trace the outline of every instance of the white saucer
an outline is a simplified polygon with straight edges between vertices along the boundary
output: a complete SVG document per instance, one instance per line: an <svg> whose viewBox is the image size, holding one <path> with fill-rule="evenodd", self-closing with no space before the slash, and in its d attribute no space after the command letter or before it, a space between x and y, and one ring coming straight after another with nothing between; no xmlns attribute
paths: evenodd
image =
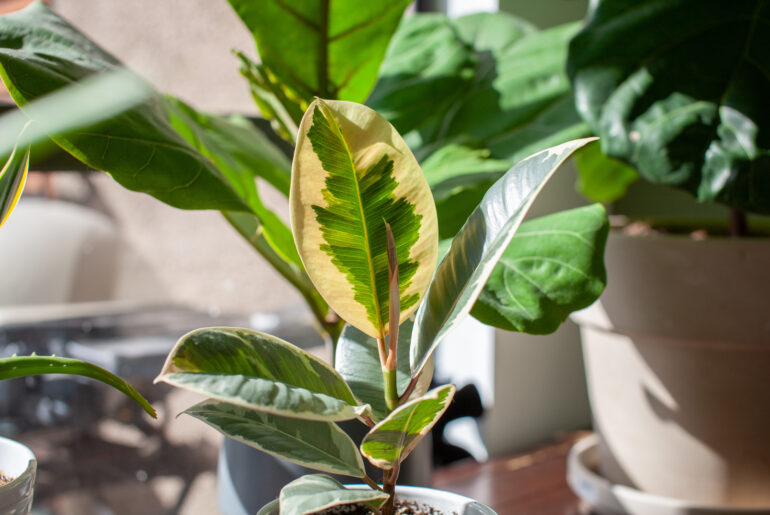
<svg viewBox="0 0 770 515"><path fill-rule="evenodd" d="M596 451L599 437L592 435L577 442L569 452L567 467L567 481L571 489L590 506L594 513L610 515L624 514L633 515L770 515L770 509L762 508L734 508L696 504L692 502L645 493L625 485L614 485L597 473L597 460Z"/></svg>

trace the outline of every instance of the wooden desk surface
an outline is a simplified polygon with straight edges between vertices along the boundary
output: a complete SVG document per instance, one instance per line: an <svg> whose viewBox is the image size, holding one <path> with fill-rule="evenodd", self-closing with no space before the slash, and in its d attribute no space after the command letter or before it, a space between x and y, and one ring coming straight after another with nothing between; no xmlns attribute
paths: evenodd
<svg viewBox="0 0 770 515"><path fill-rule="evenodd" d="M566 482L566 456L571 446L581 435L572 435L555 443L542 446L531 451L493 459L485 463L465 462L456 464L434 471L433 486L468 496L488 505L502 515L579 515L587 512L581 508L580 501L569 488Z"/></svg>

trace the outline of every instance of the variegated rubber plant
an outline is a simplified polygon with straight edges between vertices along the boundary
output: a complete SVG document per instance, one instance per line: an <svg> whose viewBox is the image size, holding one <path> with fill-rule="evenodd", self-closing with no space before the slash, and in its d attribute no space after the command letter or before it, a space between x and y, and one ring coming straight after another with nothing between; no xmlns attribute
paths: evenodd
<svg viewBox="0 0 770 515"><path fill-rule="evenodd" d="M469 311L545 181L574 152L591 139L574 140L523 159L493 185L458 234L437 268L438 232L435 206L430 188L412 152L392 125L370 108L351 102L317 99L311 103L299 126L291 178L291 225L298 253L308 274L321 296L347 323L339 341L334 367L290 343L254 330L226 328L201 329L185 335L172 350L157 380L207 395L211 398L185 411L231 437L283 459L326 473L349 476L370 485L371 490L349 489L327 475L309 475L289 483L280 494L280 511L287 515L313 513L340 504L362 503L374 511L389 514L394 512L394 491L401 463L439 419L453 399L455 386L447 385L428 390L432 374L431 355L442 337ZM335 422L357 419L370 427L359 448ZM363 457L384 472L380 484L365 473Z"/></svg>

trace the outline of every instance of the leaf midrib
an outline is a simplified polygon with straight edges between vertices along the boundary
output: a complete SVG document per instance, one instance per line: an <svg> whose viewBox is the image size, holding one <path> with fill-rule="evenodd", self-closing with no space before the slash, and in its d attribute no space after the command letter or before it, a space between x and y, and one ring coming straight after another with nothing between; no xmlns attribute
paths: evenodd
<svg viewBox="0 0 770 515"><path fill-rule="evenodd" d="M355 193L357 201L357 207L359 212L364 240L364 246L367 258L367 262L372 290L372 302L375 312L377 329L381 339L384 341L382 314L380 308L376 282L369 236L366 225L366 219L363 207L363 202L358 177L356 173L356 167L349 147L336 120L330 110L321 101L320 105L324 114L337 134L345 150L346 156L350 164L350 168L353 174L353 182L355 186Z"/></svg>

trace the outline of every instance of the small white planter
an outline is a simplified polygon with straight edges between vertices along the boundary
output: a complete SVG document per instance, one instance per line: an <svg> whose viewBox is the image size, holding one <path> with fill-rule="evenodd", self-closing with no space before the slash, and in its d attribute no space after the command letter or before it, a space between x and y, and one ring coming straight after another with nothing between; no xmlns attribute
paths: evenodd
<svg viewBox="0 0 770 515"><path fill-rule="evenodd" d="M590 399L595 428L600 437L597 449L600 473L613 484L631 486L646 493L711 506L770 509L770 325L768 295L770 288L770 241L715 238L698 242L687 237L657 235L633 237L615 233L610 236L605 256L608 272L608 288L596 305L572 316L581 326Z"/></svg>
<svg viewBox="0 0 770 515"><path fill-rule="evenodd" d="M396 499L403 499L416 502L420 505L426 504L438 510L447 515L457 514L462 515L497 515L495 511L487 506L477 502L470 498L450 492L421 487L403 486L396 486ZM279 515L278 500L274 500L262 508L257 515ZM352 485L348 488L361 489L369 489L367 485Z"/></svg>
<svg viewBox="0 0 770 515"><path fill-rule="evenodd" d="M16 478L11 482L0 487L0 513L4 515L24 515L29 514L31 509L36 471L36 461L33 453L25 446L11 439L0 437L0 469L6 476Z"/></svg>

